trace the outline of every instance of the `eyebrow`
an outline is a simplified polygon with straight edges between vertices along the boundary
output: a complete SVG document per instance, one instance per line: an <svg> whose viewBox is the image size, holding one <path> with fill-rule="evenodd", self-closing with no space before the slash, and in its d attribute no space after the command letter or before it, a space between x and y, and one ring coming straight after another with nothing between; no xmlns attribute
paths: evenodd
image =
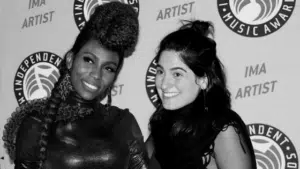
<svg viewBox="0 0 300 169"><path fill-rule="evenodd" d="M178 70L178 69L183 71L186 72L188 72L186 70L180 67L172 67L171 70Z"/></svg>
<svg viewBox="0 0 300 169"><path fill-rule="evenodd" d="M117 67L118 67L118 63L117 63L113 61L108 61L104 63L107 64L112 64L116 66ZM96 59L98 59L98 57L92 53L90 52L83 52L83 54L87 54L91 55Z"/></svg>
<svg viewBox="0 0 300 169"><path fill-rule="evenodd" d="M86 51L81 53L84 54L89 54L95 57L96 57L93 53Z"/></svg>
<svg viewBox="0 0 300 169"><path fill-rule="evenodd" d="M107 61L106 64L112 64L116 66L117 68L118 66L118 64L116 62L112 61Z"/></svg>
<svg viewBox="0 0 300 169"><path fill-rule="evenodd" d="M158 67L162 69L164 68L159 64L157 64L157 68Z"/></svg>
<svg viewBox="0 0 300 169"><path fill-rule="evenodd" d="M170 70L174 71L172 70L178 70L178 69L183 71L186 72L187 72L184 68L180 67L172 67ZM164 68L159 64L157 64L157 68L158 67L162 69Z"/></svg>

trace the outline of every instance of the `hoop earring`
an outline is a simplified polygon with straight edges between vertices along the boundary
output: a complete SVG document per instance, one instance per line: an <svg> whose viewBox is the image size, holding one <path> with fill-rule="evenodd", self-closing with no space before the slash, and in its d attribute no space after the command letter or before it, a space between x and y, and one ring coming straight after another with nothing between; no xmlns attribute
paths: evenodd
<svg viewBox="0 0 300 169"><path fill-rule="evenodd" d="M107 105L106 103L105 107L108 112L110 107L111 106L112 100L111 92L111 88L110 86L107 90Z"/></svg>

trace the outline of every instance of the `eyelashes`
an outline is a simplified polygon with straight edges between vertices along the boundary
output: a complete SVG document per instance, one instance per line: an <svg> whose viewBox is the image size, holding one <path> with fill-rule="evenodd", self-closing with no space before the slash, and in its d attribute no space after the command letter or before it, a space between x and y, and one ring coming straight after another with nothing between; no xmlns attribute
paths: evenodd
<svg viewBox="0 0 300 169"><path fill-rule="evenodd" d="M157 68L157 72L155 72L159 75L163 74L163 71L161 69Z"/></svg>
<svg viewBox="0 0 300 169"><path fill-rule="evenodd" d="M178 71L174 71L170 73L172 74L171 75L175 78L177 79L183 77L184 75L184 73ZM157 73L156 71L158 77L159 76L164 74L164 71L162 69L158 68L157 69Z"/></svg>
<svg viewBox="0 0 300 169"><path fill-rule="evenodd" d="M93 64L94 62L90 57L84 56L83 58L84 62Z"/></svg>
<svg viewBox="0 0 300 169"><path fill-rule="evenodd" d="M105 70L111 73L116 73L117 69L115 66L107 65L104 66L104 70ZM95 62L93 59L88 56L85 56L84 55L83 60L85 63L94 64Z"/></svg>
<svg viewBox="0 0 300 169"><path fill-rule="evenodd" d="M113 73L117 72L116 71L116 68L114 68L109 66L108 65L105 69L110 72Z"/></svg>
<svg viewBox="0 0 300 169"><path fill-rule="evenodd" d="M183 76L183 74L178 72L174 72L173 75L174 77L178 78L182 76Z"/></svg>

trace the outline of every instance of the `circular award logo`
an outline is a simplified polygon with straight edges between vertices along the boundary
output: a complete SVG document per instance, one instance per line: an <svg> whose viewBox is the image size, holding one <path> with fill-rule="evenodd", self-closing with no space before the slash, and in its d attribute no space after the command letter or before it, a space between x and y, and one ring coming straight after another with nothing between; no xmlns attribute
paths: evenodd
<svg viewBox="0 0 300 169"><path fill-rule="evenodd" d="M25 103L29 100L31 100L50 96L52 90L60 75L58 68L61 63L62 59L54 53L48 52L43 51L34 53L23 60L18 69L15 76L14 83L14 92L19 105Z"/></svg>
<svg viewBox="0 0 300 169"><path fill-rule="evenodd" d="M103 4L115 1L118 1L127 4L131 5L136 11L138 14L139 12L139 0L75 0L74 5L74 9L73 14L74 12L74 18L77 26L79 30L81 30L87 20L89 20L89 18L94 11L95 7L96 7Z"/></svg>
<svg viewBox="0 0 300 169"><path fill-rule="evenodd" d="M146 86L146 89L148 97L153 105L156 107L158 107L160 103L160 100L158 94L156 90L155 83L156 72L157 72L156 68L157 64L157 60L154 58L150 64L147 70L145 82Z"/></svg>
<svg viewBox="0 0 300 169"><path fill-rule="evenodd" d="M294 146L291 141L283 132L276 128L272 126L264 124L260 124L254 123L256 124L251 124L247 125L250 136L255 152L257 167L259 169L298 169L298 160L297 153Z"/></svg>
<svg viewBox="0 0 300 169"><path fill-rule="evenodd" d="M292 14L295 6L295 0L217 0L218 10L222 20L232 31L241 35L249 37L259 37L271 34L281 28L288 20Z"/></svg>

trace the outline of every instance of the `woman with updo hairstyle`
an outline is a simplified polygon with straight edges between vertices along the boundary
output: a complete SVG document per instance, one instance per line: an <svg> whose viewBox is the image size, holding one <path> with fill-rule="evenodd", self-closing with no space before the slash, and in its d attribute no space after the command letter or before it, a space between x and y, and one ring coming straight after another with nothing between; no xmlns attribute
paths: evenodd
<svg viewBox="0 0 300 169"><path fill-rule="evenodd" d="M245 124L239 115L231 109L231 104L230 93L226 86L226 80L223 66L216 54L216 43L213 39L214 28L210 22L196 20L192 21L184 21L184 24L177 30L164 37L159 46L156 58L157 64L156 87L161 103L150 119L149 126L151 132L146 144L150 160L149 169L256 169L256 162L253 147Z"/></svg>
<svg viewBox="0 0 300 169"><path fill-rule="evenodd" d="M121 109L111 105L111 89L122 67L124 58L131 55L137 43L139 31L139 24L136 11L129 5L118 2L111 2L96 7L94 12L77 37L73 46L66 54L59 68L61 76L55 85L49 98L33 100L17 108L5 126L3 137L4 143L11 160L15 165L15 169L136 169L147 168L147 157L141 131L135 118L127 109ZM99 102L107 96L107 104L103 105Z"/></svg>

